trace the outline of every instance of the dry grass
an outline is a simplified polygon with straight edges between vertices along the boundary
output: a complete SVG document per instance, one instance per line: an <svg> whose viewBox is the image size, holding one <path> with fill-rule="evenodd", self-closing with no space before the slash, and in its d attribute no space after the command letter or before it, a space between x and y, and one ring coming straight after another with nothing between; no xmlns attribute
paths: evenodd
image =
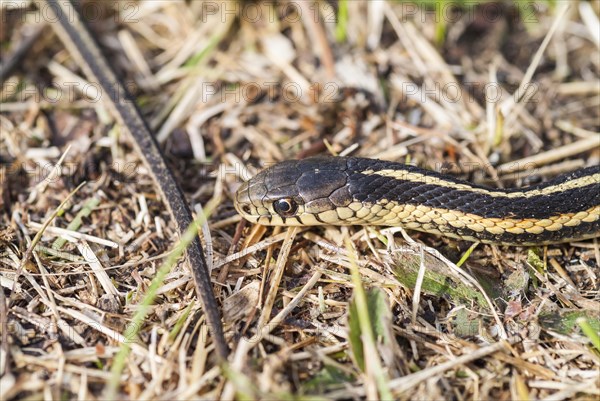
<svg viewBox="0 0 600 401"><path fill-rule="evenodd" d="M120 399L370 398L427 399L599 399L600 391L600 341L599 240L531 249L479 245L458 269L455 264L471 245L399 229L339 228L280 229L246 225L233 210L231 198L240 182L271 162L329 152L405 161L493 186L519 186L600 161L600 64L598 27L599 2L523 3L517 6L466 3L462 11L440 3L428 11L406 3L348 1L334 4L309 2L253 3L127 1L86 3L92 29L133 92L166 151L172 167L193 206L221 199L203 235L232 353L229 366L216 366L212 344L187 266L180 264L170 270L135 342L125 335L146 290L178 236L146 170L97 94L54 35L33 4L14 2L15 10L3 9L2 44L4 61L25 45L27 52L2 87L1 134L0 298L2 335L0 393L3 399L101 399L111 379L110 369L121 344L128 340L133 347L120 375ZM26 40L29 31L42 32L34 41Z"/></svg>

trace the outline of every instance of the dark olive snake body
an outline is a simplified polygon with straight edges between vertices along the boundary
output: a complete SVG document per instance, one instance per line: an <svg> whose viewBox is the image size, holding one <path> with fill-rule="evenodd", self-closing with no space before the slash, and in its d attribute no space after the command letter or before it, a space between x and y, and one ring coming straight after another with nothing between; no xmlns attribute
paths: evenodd
<svg viewBox="0 0 600 401"><path fill-rule="evenodd" d="M587 167L534 186L512 189L494 189L477 185L435 172L394 162L352 157L315 157L310 159L285 161L265 169L239 188L234 203L239 213L248 220L259 224L296 226L315 225L374 225L395 226L477 242L517 245L537 245L586 239L600 236L600 166Z"/></svg>

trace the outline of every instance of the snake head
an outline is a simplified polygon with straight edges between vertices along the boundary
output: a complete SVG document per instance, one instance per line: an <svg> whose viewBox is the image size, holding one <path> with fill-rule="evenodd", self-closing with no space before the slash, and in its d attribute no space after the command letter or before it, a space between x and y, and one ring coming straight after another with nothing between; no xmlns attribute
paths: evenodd
<svg viewBox="0 0 600 401"><path fill-rule="evenodd" d="M267 225L309 225L340 224L336 211L339 206L347 206L352 200L347 185L348 177L346 160L342 158L311 158L299 161L294 160L281 162L262 171L254 177L241 185L236 194L234 204L238 212L246 219L252 222Z"/></svg>

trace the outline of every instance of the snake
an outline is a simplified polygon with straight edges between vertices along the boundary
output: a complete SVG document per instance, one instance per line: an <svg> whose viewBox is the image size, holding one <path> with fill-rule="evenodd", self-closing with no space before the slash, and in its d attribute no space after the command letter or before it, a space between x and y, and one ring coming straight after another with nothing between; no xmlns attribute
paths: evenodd
<svg viewBox="0 0 600 401"><path fill-rule="evenodd" d="M285 160L266 168L240 186L234 195L234 205L239 214L250 222L270 226L360 225L399 227L474 242L493 244L534 246L583 240L598 237L600 233L600 166L594 165L571 172L542 183L521 188L498 189L475 184L444 174L397 162L355 157L318 156L299 160Z"/></svg>

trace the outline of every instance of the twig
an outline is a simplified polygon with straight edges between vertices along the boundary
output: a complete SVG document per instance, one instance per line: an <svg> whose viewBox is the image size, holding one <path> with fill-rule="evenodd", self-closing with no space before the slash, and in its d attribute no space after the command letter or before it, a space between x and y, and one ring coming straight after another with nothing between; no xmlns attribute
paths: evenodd
<svg viewBox="0 0 600 401"><path fill-rule="evenodd" d="M57 22L52 25L72 55L78 58L87 76L97 82L106 95L104 99L110 106L115 115L134 138L138 153L143 159L159 189L180 234L181 234L194 222L188 205L183 196L163 157L159 147L147 124L136 107L133 99L113 70L83 22L79 14L71 2L66 1L46 0L49 10ZM189 264L194 277L197 293L200 300L215 342L216 352L220 360L226 360L229 351L224 335L217 303L214 297L211 280L199 238L196 237L186 251Z"/></svg>

